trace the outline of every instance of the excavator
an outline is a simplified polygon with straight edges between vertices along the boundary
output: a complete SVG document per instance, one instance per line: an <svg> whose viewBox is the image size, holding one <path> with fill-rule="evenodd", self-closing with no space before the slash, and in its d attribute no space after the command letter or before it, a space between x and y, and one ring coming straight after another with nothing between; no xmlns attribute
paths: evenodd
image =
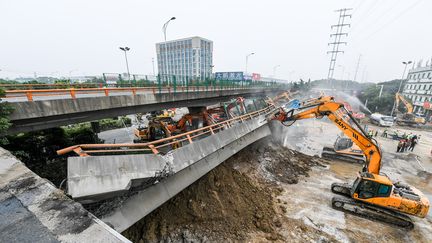
<svg viewBox="0 0 432 243"><path fill-rule="evenodd" d="M400 100L404 104L407 111L406 113L398 114L397 116L396 123L399 125L406 125L410 126L424 124L426 123L425 117L417 116L413 113L413 107L412 105L404 96L397 92L395 95L395 108L398 113L400 113L398 109Z"/></svg>
<svg viewBox="0 0 432 243"><path fill-rule="evenodd" d="M139 127L134 130L135 140L134 138L134 143L139 143L153 141L167 137L171 137L172 133L176 128L175 124L171 117L154 117L149 119L149 124L145 127Z"/></svg>
<svg viewBox="0 0 432 243"><path fill-rule="evenodd" d="M349 138L345 136L338 136L335 142L334 143L333 147L323 147L323 150L321 154L322 157L332 159L337 159L349 162L359 163L363 164L365 161L365 157L362 150Z"/></svg>
<svg viewBox="0 0 432 243"><path fill-rule="evenodd" d="M266 101L268 103L272 105L276 105L276 103L280 101L284 101L287 102L291 100L293 96L299 94L299 91L295 91L291 92L289 91L285 91L278 94L278 95L273 98L268 97Z"/></svg>
<svg viewBox="0 0 432 243"><path fill-rule="evenodd" d="M381 151L376 141L368 137L366 133L355 119L344 107L342 103L335 102L333 97L326 96L301 103L306 105L288 110L281 109L273 114L271 114L269 119L280 121L284 126L289 126L298 120L313 118L321 118L325 116L331 121L363 151L366 160L362 170L358 174L356 179L352 184L344 183L333 183L331 186L331 191L339 195L333 197L331 204L334 209L369 219L379 221L408 229L412 229L414 225L409 215L423 218L427 215L429 208L429 200L424 194L414 187L397 182L393 183L387 175L380 173L382 156Z"/></svg>

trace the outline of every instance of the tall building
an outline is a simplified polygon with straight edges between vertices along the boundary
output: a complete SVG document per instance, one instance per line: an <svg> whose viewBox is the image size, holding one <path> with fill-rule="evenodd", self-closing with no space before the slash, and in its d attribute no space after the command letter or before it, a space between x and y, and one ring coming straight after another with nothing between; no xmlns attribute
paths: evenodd
<svg viewBox="0 0 432 243"><path fill-rule="evenodd" d="M422 113L429 117L432 113L431 107L432 99L432 62L431 65L427 65L423 67L419 66L410 70L408 74L407 81L405 84L403 91L403 95L411 100L413 104L415 113Z"/></svg>
<svg viewBox="0 0 432 243"><path fill-rule="evenodd" d="M158 72L161 75L175 75L179 77L188 77L204 79L211 77L213 61L213 42L209 40L199 37L190 37L192 38L187 38L158 43L156 45Z"/></svg>

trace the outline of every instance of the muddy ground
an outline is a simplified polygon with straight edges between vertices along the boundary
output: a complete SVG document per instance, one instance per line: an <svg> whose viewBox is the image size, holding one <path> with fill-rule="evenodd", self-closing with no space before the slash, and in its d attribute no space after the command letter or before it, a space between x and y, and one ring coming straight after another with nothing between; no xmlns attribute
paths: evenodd
<svg viewBox="0 0 432 243"><path fill-rule="evenodd" d="M351 182L362 165L338 161L330 161L318 158L323 146L332 146L339 132L333 125L325 121L305 121L288 128L276 126L274 134L279 134L275 141L263 140L246 148L225 162L123 233L127 237L135 242L200 242L204 241L217 242L225 241L248 242L274 241L279 242L409 242L432 242L432 221L430 213L425 219L415 219L415 230L407 231L377 222L367 220L333 210L330 205L331 197L330 186L332 182ZM432 189L430 169L432 165L427 152L432 139L425 134L415 153L398 154L394 152L395 142L389 139L378 138L384 152L383 169L392 179L405 181L425 192L427 196L432 195ZM277 145L276 141L285 146Z"/></svg>
<svg viewBox="0 0 432 243"><path fill-rule="evenodd" d="M127 230L123 234L134 242L177 241L251 241L285 241L286 236L281 232L281 228L292 228L298 240L307 239L331 239L333 237L304 234L305 229L316 231L298 220L289 220L283 216L286 211L286 204L276 198L281 195L283 189L278 185L280 181L287 184L298 183L299 178L306 177L312 166L324 166L322 159L301 154L295 151L289 150L275 144L269 144L267 139L246 148L222 164L139 222Z"/></svg>

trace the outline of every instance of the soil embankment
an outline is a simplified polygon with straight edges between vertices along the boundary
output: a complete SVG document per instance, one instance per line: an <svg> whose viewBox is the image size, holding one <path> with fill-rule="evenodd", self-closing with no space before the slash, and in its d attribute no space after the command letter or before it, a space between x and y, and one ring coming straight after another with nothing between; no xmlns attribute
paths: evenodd
<svg viewBox="0 0 432 243"><path fill-rule="evenodd" d="M285 208L283 203L275 198L283 191L277 184L278 180L288 183L297 183L299 176L307 176L311 166L320 164L319 158L308 156L267 142L261 141L244 149L209 173L123 233L127 237L135 242L178 241L245 241L276 240L285 241L285 237L279 233L281 228L286 224L294 225L293 231L297 230L301 232L309 227L297 222L288 220L283 216Z"/></svg>

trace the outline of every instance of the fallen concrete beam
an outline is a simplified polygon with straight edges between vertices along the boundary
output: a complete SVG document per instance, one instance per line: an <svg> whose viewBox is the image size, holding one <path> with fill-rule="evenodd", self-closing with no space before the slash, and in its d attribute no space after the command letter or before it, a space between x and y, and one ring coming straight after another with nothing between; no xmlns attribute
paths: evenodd
<svg viewBox="0 0 432 243"><path fill-rule="evenodd" d="M48 181L39 177L31 171L22 163L5 150L0 147L0 242L131 242L88 212L78 203L71 200L61 191L57 189Z"/></svg>
<svg viewBox="0 0 432 243"><path fill-rule="evenodd" d="M244 137L267 123L264 116L260 116L240 123L240 122L225 130L199 140L175 150L164 156L151 154L98 156L82 157L68 157L68 192L74 199L83 203L89 203L124 194L136 188L143 188L151 182L162 179L160 177L172 175L205 158L218 150L222 150L228 145ZM233 154L238 151L231 151Z"/></svg>
<svg viewBox="0 0 432 243"><path fill-rule="evenodd" d="M249 132L245 133L241 136L233 140L227 137L223 138L234 132L227 130L226 134L220 137L220 142L226 142L224 146L215 149L211 147L214 151L204 156L204 152L207 146L211 145L213 141L209 139L204 143L200 147L196 152L199 158L197 161L188 160L188 155L183 153L184 164L177 168L178 172L164 179L160 182L137 193L124 200L120 206L116 208L109 214L101 217L102 220L118 231L122 232L181 191L203 176L224 161L248 145L258 140L271 134L269 127L265 121L264 117L260 117L248 124L240 124L234 128L241 130L240 126L249 127Z"/></svg>

